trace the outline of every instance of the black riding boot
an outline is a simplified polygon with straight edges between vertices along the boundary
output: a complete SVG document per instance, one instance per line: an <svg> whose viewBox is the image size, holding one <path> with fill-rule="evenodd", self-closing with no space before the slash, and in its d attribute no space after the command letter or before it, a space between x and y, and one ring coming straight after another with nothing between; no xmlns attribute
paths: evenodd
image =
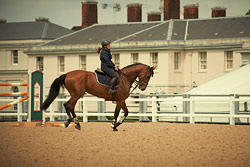
<svg viewBox="0 0 250 167"><path fill-rule="evenodd" d="M115 93L118 91L114 89L117 78L112 78L110 82L110 86L108 92L109 93Z"/></svg>

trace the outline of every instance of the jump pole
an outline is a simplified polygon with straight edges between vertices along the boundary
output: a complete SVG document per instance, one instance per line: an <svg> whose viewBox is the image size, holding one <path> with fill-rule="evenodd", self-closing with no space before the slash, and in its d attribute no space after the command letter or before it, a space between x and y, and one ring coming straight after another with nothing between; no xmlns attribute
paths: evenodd
<svg viewBox="0 0 250 167"><path fill-rule="evenodd" d="M0 107L0 110L4 109L8 107L18 103L21 102L22 102L28 99L28 97L24 97L20 99L5 105Z"/></svg>
<svg viewBox="0 0 250 167"><path fill-rule="evenodd" d="M24 97L20 99L12 102L3 106L0 107L0 110L4 109L8 107L18 103L21 102L22 102L28 99L28 97ZM28 92L16 92L12 93L0 93L0 96L17 96L28 95ZM27 86L30 84L26 83L0 83L0 86Z"/></svg>
<svg viewBox="0 0 250 167"><path fill-rule="evenodd" d="M17 96L28 95L28 92L15 92L11 93L0 93L0 96Z"/></svg>
<svg viewBox="0 0 250 167"><path fill-rule="evenodd" d="M0 83L0 86L29 86L29 84L27 83Z"/></svg>

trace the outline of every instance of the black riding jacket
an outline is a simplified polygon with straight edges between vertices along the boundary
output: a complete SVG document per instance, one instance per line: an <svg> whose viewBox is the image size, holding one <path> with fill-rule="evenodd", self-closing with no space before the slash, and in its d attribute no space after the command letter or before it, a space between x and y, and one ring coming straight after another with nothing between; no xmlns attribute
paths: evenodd
<svg viewBox="0 0 250 167"><path fill-rule="evenodd" d="M112 56L110 52L110 49L104 48L101 50L100 58L101 62L101 69L105 71L105 69L109 68L114 69L115 69L115 65L112 61L111 58L112 60Z"/></svg>

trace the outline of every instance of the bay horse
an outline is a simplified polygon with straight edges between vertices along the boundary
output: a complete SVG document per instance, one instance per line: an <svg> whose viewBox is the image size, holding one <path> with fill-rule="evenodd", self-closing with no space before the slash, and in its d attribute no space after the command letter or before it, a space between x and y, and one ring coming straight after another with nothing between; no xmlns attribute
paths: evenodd
<svg viewBox="0 0 250 167"><path fill-rule="evenodd" d="M112 94L108 93L108 87L100 84L97 81L96 73L82 70L75 70L62 75L55 79L51 85L48 96L44 102L41 107L42 110L46 110L58 95L60 90L60 87L63 86L67 89L71 97L64 105L66 111L68 116L67 122L65 122L65 127L68 127L70 123L74 120L75 124L76 124L75 128L79 130L81 129L80 124L75 113L74 109L78 99L82 97L86 92L90 94L98 97L103 98L107 101L116 101L116 106L113 119L112 126L114 131L117 131L117 127L122 124L125 119L128 115L128 110L125 101L130 95L130 89L133 83L136 81L140 90L144 91L146 89L151 76L153 77L155 67L151 67L147 65L140 63L129 65L125 67L118 71L119 79L119 86L116 88L117 92ZM121 109L124 109L124 114L118 122L117 121L118 116ZM138 76L139 81L136 80Z"/></svg>

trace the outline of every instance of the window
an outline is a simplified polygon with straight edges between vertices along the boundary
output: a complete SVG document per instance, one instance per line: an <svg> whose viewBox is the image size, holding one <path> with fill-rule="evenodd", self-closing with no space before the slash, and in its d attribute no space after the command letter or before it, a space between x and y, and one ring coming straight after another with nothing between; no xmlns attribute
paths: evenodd
<svg viewBox="0 0 250 167"><path fill-rule="evenodd" d="M225 68L226 70L231 69L233 69L233 52L231 51L226 51L225 54Z"/></svg>
<svg viewBox="0 0 250 167"><path fill-rule="evenodd" d="M138 53L131 53L131 62L132 64L137 63L139 62Z"/></svg>
<svg viewBox="0 0 250 167"><path fill-rule="evenodd" d="M156 52L152 53L151 54L151 65L156 67L157 70L158 68L158 53Z"/></svg>
<svg viewBox="0 0 250 167"><path fill-rule="evenodd" d="M58 60L59 64L58 63L59 68L59 72L64 72L65 70L64 60L64 56L58 56Z"/></svg>
<svg viewBox="0 0 250 167"><path fill-rule="evenodd" d="M80 58L80 69L82 70L86 70L86 56L85 55L81 55Z"/></svg>
<svg viewBox="0 0 250 167"><path fill-rule="evenodd" d="M247 53L241 53L242 57L242 65L245 65L250 63L250 52L245 52Z"/></svg>
<svg viewBox="0 0 250 167"><path fill-rule="evenodd" d="M18 64L18 51L17 50L13 50L12 53L12 64Z"/></svg>
<svg viewBox="0 0 250 167"><path fill-rule="evenodd" d="M174 55L174 69L175 71L179 71L181 67L181 52L175 52Z"/></svg>
<svg viewBox="0 0 250 167"><path fill-rule="evenodd" d="M199 66L201 71L205 71L207 68L207 52L199 52Z"/></svg>
<svg viewBox="0 0 250 167"><path fill-rule="evenodd" d="M118 54L114 54L113 57L114 62L115 66L117 66L119 69L120 61L120 55Z"/></svg>
<svg viewBox="0 0 250 167"><path fill-rule="evenodd" d="M43 67L43 57L37 57L36 65L36 69L42 72L44 68Z"/></svg>

